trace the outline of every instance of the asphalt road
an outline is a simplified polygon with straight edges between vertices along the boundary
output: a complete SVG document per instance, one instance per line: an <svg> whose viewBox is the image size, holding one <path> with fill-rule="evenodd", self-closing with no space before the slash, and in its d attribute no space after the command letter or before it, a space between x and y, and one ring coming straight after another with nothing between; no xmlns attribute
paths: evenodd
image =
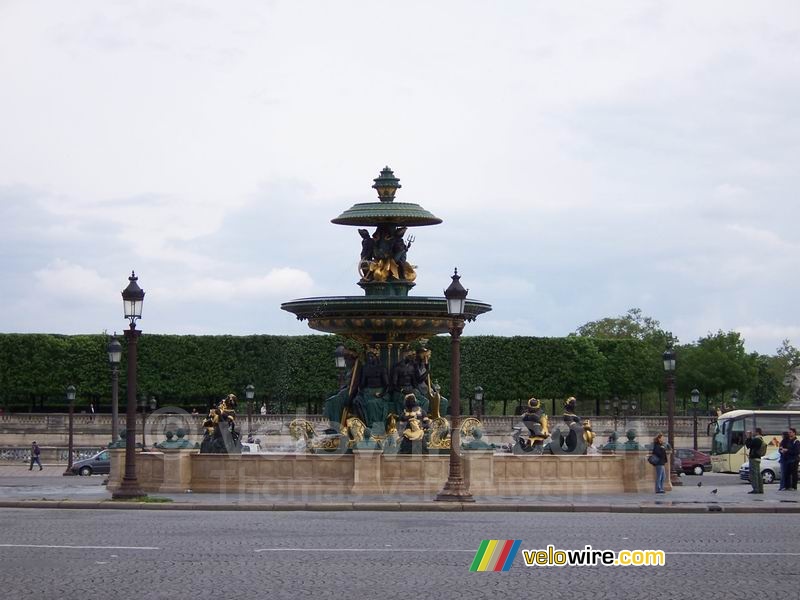
<svg viewBox="0 0 800 600"><path fill-rule="evenodd" d="M90 599L123 596L138 600L197 598L357 598L643 598L715 598L796 597L800 575L800 545L796 515L762 514L645 515L594 513L565 514L328 512L105 511L0 509L0 597L12 599ZM524 549L539 549L551 543L560 549L580 549L589 543L595 549L664 549L667 554L665 567L526 567L519 555L508 573L468 571L481 539L521 539Z"/></svg>

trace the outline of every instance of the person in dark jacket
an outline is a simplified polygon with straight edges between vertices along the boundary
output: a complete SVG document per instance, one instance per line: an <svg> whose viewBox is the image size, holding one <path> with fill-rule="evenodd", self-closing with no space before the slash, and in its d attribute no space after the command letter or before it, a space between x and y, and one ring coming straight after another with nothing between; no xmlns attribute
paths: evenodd
<svg viewBox="0 0 800 600"><path fill-rule="evenodd" d="M34 464L38 464L40 472L43 468L40 458L41 451L36 441L33 440L31 450L31 458L29 471L33 469Z"/></svg>
<svg viewBox="0 0 800 600"><path fill-rule="evenodd" d="M780 443L779 447L781 468L781 489L790 490L797 490L798 476L798 466L800 463L800 442L797 438L796 428L791 427Z"/></svg>
<svg viewBox="0 0 800 600"><path fill-rule="evenodd" d="M750 482L753 489L748 494L763 494L763 478L761 472L761 457L764 455L766 446L762 436L762 428L756 428L754 437L751 431L746 432L745 446L749 451L748 457L750 469Z"/></svg>
<svg viewBox="0 0 800 600"><path fill-rule="evenodd" d="M655 484L655 494L661 494L665 493L664 486L666 479L666 470L665 466L668 462L667 455L664 443L664 438L662 433L658 433L654 439L652 454L659 460L655 466L656 471Z"/></svg>

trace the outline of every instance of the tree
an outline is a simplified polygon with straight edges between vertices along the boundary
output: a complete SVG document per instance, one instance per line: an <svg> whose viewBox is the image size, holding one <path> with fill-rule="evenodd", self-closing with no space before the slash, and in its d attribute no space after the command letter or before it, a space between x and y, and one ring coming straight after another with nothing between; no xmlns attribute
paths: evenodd
<svg viewBox="0 0 800 600"><path fill-rule="evenodd" d="M678 379L678 391L685 395L695 386L708 399L715 396L722 395L729 391L738 390L741 395L755 388L757 379L757 369L754 357L745 352L744 341L739 333L734 331L725 332L721 331L702 337L694 344L679 348L680 372Z"/></svg>

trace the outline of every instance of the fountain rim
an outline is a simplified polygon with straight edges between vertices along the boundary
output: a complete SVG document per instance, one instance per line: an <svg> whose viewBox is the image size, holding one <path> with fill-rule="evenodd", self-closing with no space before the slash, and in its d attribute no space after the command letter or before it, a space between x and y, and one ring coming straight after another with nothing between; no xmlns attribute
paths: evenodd
<svg viewBox="0 0 800 600"><path fill-rule="evenodd" d="M301 318L306 318L318 316L351 315L388 316L422 315L439 318L453 318L447 311L447 302L445 297L427 296L329 296L302 298L282 303L281 309L294 314ZM467 299L464 316L465 320L472 321L478 316L493 310L491 305L479 300Z"/></svg>

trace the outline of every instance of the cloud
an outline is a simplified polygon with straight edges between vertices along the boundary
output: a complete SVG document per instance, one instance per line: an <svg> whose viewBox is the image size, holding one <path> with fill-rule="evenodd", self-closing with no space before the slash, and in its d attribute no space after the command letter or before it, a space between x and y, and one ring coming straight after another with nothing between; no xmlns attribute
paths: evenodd
<svg viewBox="0 0 800 600"><path fill-rule="evenodd" d="M179 298L184 299L197 298L214 303L231 304L261 300L280 300L307 295L312 291L314 284L310 275L303 270L287 267L273 268L266 275L245 277L241 279L231 279L209 278L193 279L187 287L179 289L162 290L164 298Z"/></svg>
<svg viewBox="0 0 800 600"><path fill-rule="evenodd" d="M34 276L38 284L40 291L51 296L56 303L71 302L81 303L104 298L110 298L120 293L115 284L100 275L96 270L79 265L72 264L62 259L57 259L45 268L35 271Z"/></svg>

